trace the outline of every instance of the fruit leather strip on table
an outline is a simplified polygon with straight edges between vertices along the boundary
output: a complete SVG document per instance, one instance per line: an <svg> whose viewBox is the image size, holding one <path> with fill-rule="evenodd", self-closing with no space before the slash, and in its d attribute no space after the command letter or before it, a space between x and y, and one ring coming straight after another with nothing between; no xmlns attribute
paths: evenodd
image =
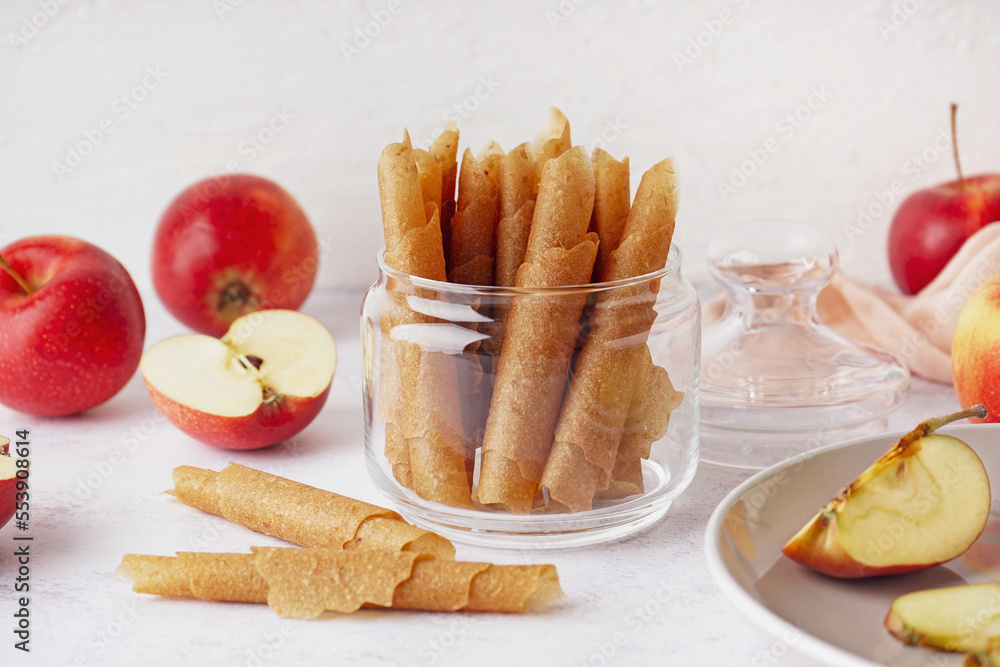
<svg viewBox="0 0 1000 667"><path fill-rule="evenodd" d="M326 611L349 613L364 607L436 611L469 611L519 613L543 606L563 596L554 565L494 565L487 563L443 561L422 554L377 552L349 552L327 549L272 548L254 547L251 554L201 553L179 553L177 558L129 554L125 556L118 571L131 579L134 592L211 600L266 603L280 615L298 618L314 618Z"/></svg>
<svg viewBox="0 0 1000 667"><path fill-rule="evenodd" d="M231 464L221 472L185 466L174 469L174 495L183 503L249 528L303 546L326 547L350 550L383 550L425 553L444 559L454 559L455 548L445 538L407 523L394 511L236 464Z"/></svg>

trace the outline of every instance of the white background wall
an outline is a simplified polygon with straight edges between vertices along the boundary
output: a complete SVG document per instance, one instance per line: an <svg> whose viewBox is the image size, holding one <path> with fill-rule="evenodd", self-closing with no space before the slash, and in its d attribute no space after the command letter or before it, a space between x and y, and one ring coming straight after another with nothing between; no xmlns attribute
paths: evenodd
<svg viewBox="0 0 1000 667"><path fill-rule="evenodd" d="M634 189L641 171L664 156L676 156L684 183L677 239L686 252L685 268L697 278L704 277L705 245L727 223L774 215L815 223L829 230L841 248L844 269L855 276L886 283L885 237L891 213L884 213L859 237L844 230L896 180L908 191L954 177L949 146L935 139L948 128L948 103L960 103L960 141L966 174L1000 169L1000 4L994 1L796 2L792 0L629 1L565 0L485 2L412 0L369 2L282 0L4 0L0 14L0 242L38 233L72 234L99 244L127 265L147 299L152 297L147 256L161 210L186 184L233 166L277 180L297 198L332 251L321 269L321 288L361 288L371 282L381 235L375 166L380 150L408 127L416 142L428 139L450 117L460 120L463 150L496 139L507 149L534 137L554 104L571 117L574 141L590 146L606 132L608 151L631 157ZM717 185L770 138L778 148L736 191L722 197ZM291 118L260 152L244 142L267 127L277 112ZM69 173L56 174L69 153L91 136L101 140ZM798 112L805 120L794 127L785 117ZM375 37L354 42L365 26ZM376 28L373 11L387 24Z"/></svg>

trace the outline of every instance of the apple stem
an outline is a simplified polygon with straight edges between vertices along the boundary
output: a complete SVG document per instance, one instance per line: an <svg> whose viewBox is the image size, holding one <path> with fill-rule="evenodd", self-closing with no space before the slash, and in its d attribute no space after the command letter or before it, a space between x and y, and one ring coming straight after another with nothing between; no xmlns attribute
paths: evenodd
<svg viewBox="0 0 1000 667"><path fill-rule="evenodd" d="M921 438L952 422L968 418L985 418L988 414L987 410L981 403L962 411L941 417L929 419L921 423L912 431L904 436L896 447L908 447Z"/></svg>
<svg viewBox="0 0 1000 667"><path fill-rule="evenodd" d="M960 187L965 188L965 183L961 167L959 157L959 153L957 141L957 103L951 103L951 135L953 147L953 154L956 168L960 185Z"/></svg>
<svg viewBox="0 0 1000 667"><path fill-rule="evenodd" d="M31 294L35 291L31 287L18 272L14 270L12 266L0 255L0 267L11 276L24 291L27 296Z"/></svg>

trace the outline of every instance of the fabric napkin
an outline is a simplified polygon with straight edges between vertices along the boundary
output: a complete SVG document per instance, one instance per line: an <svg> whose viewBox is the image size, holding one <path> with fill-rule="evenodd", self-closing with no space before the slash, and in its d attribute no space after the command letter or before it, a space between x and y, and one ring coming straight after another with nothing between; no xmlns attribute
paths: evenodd
<svg viewBox="0 0 1000 667"><path fill-rule="evenodd" d="M1000 221L985 227L969 238L936 279L915 296L909 296L876 286L859 283L839 270L821 293L816 304L821 321L852 340L892 353L915 374L930 380L952 384L951 346L956 324L963 305L975 289L991 277L1000 273ZM725 295L706 303L703 309L703 327L720 318L725 308Z"/></svg>

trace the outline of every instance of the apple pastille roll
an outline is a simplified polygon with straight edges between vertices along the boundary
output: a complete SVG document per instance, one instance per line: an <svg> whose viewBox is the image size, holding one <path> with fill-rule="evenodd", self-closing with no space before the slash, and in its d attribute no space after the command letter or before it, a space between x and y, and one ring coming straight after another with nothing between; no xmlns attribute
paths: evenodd
<svg viewBox="0 0 1000 667"><path fill-rule="evenodd" d="M643 346L638 366L628 414L617 450L608 488L595 492L595 500L613 500L644 492L642 469L642 460L649 458L652 443L663 437L668 430L671 414L683 401L685 393L676 391L665 369L654 364L648 346Z"/></svg>
<svg viewBox="0 0 1000 667"><path fill-rule="evenodd" d="M401 332L434 321L431 316L413 311L401 286L397 283L391 297L394 316L386 343L394 346L401 392L399 418L391 436L387 435L387 455L396 479L409 481L412 489L423 498L459 507L472 507L471 484L476 446L465 436L461 410L458 364L454 357L443 352L425 350L418 341L407 340ZM409 275L443 282L447 280L440 228L440 214L433 201L425 202L413 151L407 135L402 143L387 146L380 157L378 168L379 185L386 246L386 262L390 267ZM435 298L424 290L416 290L412 296Z"/></svg>
<svg viewBox="0 0 1000 667"><path fill-rule="evenodd" d="M548 122L534 142L535 168L534 191L539 193L544 166L547 161L560 156L572 147L571 135L569 122L565 115L556 107L551 107Z"/></svg>
<svg viewBox="0 0 1000 667"><path fill-rule="evenodd" d="M535 159L528 144L523 143L508 153L501 160L498 192L499 206L499 220L496 231L495 248L494 285L504 287L514 286L517 270L523 262L527 247L535 199Z"/></svg>
<svg viewBox="0 0 1000 667"><path fill-rule="evenodd" d="M456 186L458 170L457 158L459 141L459 129L453 122L449 121L444 131L435 139L428 150L437 160L441 170L441 195L438 201L440 205L440 229L442 237L442 244L443 256L447 259L450 255L451 222L456 209Z"/></svg>
<svg viewBox="0 0 1000 667"><path fill-rule="evenodd" d="M589 317L589 330L574 363L572 377L563 402L550 453L540 482L546 501L554 501L574 512L590 509L595 492L608 487L635 386L636 371L656 314L653 307L659 287L659 280L599 293ZM607 282L643 276L664 267L668 255L675 223L678 190L672 160L667 159L653 166L643 176L622 234L622 241L609 256L601 280Z"/></svg>
<svg viewBox="0 0 1000 667"><path fill-rule="evenodd" d="M515 285L516 272L524 261L535 204L535 159L528 143L523 143L502 157L499 167L498 201L499 205L498 221L495 236L495 258L493 284L500 287L511 287ZM495 370L505 333L505 325L509 310L507 303L497 303L494 308L488 330L491 337L483 342L484 349L492 358L491 370Z"/></svg>
<svg viewBox="0 0 1000 667"><path fill-rule="evenodd" d="M178 553L176 557L129 554L124 557L118 571L131 580L134 592L217 601L267 604L281 616L312 620L326 611L352 613L364 607L453 612L462 611L519 613L541 607L563 597L554 565L502 565L438 560L421 553L347 552L333 549L252 547L252 554L224 553Z"/></svg>
<svg viewBox="0 0 1000 667"><path fill-rule="evenodd" d="M441 559L454 559L455 549L448 540L436 534L406 523L399 514L391 510L240 465L232 463L220 472L189 466L180 466L173 471L174 489L168 492L185 504L264 534L306 547L325 547L346 550L381 550L426 553Z"/></svg>
<svg viewBox="0 0 1000 667"><path fill-rule="evenodd" d="M630 209L630 174L629 159L617 160L603 149L595 148L592 155L595 181L595 200L590 229L598 234L600 241L591 282L603 282L609 256L619 246Z"/></svg>
<svg viewBox="0 0 1000 667"><path fill-rule="evenodd" d="M457 210L453 220L449 282L470 285L487 286L492 284L495 257L494 240L498 208L497 179L503 152L496 142L491 142L477 160L467 148L463 155L459 177ZM459 382L462 387L461 398L465 435L476 447L481 443L490 400L489 385L483 383L484 375L492 366L490 356L480 351L481 343L477 340L469 345L456 358L459 368ZM466 304L485 318L489 318L489 308L471 297ZM474 331L479 331L479 325L472 322L463 325Z"/></svg>
<svg viewBox="0 0 1000 667"><path fill-rule="evenodd" d="M571 361L580 329L580 317L586 302L586 295L573 293L534 298L529 293L514 300L508 317L482 449L481 473L477 491L478 501L517 514L530 513L549 451ZM597 251L598 235L588 232L594 197L593 169L583 147L576 147L545 163L524 263L517 272L516 286L527 288L571 286L589 281Z"/></svg>
<svg viewBox="0 0 1000 667"><path fill-rule="evenodd" d="M392 295L381 317L380 326L383 337L387 342L381 346L379 367L380 399L378 403L379 418L385 425L386 434L385 453L392 467L393 476L405 487L412 488L412 472L409 465L409 446L398 424L402 414L402 390L396 346L389 342L390 332L395 326L405 323L405 298L396 294L397 286L395 278L387 277L387 290ZM431 222L435 208L440 211L444 189L441 163L431 152L422 150L412 150L417 169L425 211L429 216L427 222ZM424 267L425 271L434 272L437 267ZM408 135L404 135L404 143L408 142ZM424 257L430 253L421 253Z"/></svg>
<svg viewBox="0 0 1000 667"><path fill-rule="evenodd" d="M479 162L468 149L464 152L460 171L457 210L453 219L448 278L450 282L471 285L490 285L493 278L494 250L494 231L496 226L498 206L497 201L497 188L492 183Z"/></svg>

